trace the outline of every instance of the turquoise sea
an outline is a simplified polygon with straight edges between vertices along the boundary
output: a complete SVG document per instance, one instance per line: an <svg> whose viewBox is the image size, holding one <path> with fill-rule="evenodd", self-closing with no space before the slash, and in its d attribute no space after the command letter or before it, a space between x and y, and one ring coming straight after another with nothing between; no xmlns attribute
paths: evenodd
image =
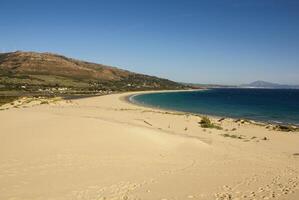
<svg viewBox="0 0 299 200"><path fill-rule="evenodd" d="M212 89L197 91L171 92L167 92L144 94L133 96L129 99L133 102L149 106L161 108L207 115L236 118L243 118L266 122L289 124L294 124L299 125L299 90L291 89L226 89L220 88L222 89Z"/></svg>

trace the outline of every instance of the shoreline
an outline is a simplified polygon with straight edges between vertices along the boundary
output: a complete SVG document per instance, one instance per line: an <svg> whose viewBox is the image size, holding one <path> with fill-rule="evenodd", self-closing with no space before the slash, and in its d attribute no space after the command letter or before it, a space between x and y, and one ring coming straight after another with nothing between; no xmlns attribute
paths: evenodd
<svg viewBox="0 0 299 200"><path fill-rule="evenodd" d="M213 115L200 113L181 111L159 107L149 105L137 102L138 101L134 101L131 99L135 96L153 93L159 93L182 92L186 92L201 91L210 90L205 88L203 89L196 89L174 90L161 90L139 91L133 91L119 92L107 94L90 95L68 96L55 96L51 98L59 98L63 99L67 101L82 99L86 99L91 98L104 96L116 94L123 95L120 99L125 102L129 104L143 108L149 108L154 109L159 111L163 111L175 113L182 114L197 116L201 117L205 116L216 121L220 120L221 119L228 119L236 122L239 121L246 121L256 125L263 126L283 126L292 127L296 129L299 129L299 124L270 121L266 121L247 118L237 118L226 116ZM47 98L51 99L50 97L44 96L40 96L37 98L47 99ZM6 103L6 105L19 101L20 98L8 103ZM4 104L0 106L0 110L3 110ZM34 99L37 97L31 97Z"/></svg>
<svg viewBox="0 0 299 200"><path fill-rule="evenodd" d="M299 125L294 123L289 123L270 121L272 120L267 121L252 119L244 117L242 118L237 118L226 116L213 115L207 114L190 112L180 111L172 109L163 108L137 102L138 101L132 101L132 97L136 96L153 93L158 93L177 92L194 91L209 90L207 89L198 89L194 90L184 90L164 91L142 91L135 94L128 95L124 100L131 104L140 106L146 108L150 108L165 111L176 112L180 113L193 115L198 116L202 116L200 117L206 116L213 119L218 120L223 118L228 119L230 119L234 121L243 120L249 121L254 124L259 125L266 126L270 125L275 126L291 126L299 129Z"/></svg>

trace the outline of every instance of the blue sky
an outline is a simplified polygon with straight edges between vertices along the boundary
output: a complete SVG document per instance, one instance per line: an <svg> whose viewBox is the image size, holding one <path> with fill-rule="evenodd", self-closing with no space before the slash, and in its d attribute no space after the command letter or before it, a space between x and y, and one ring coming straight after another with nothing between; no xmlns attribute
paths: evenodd
<svg viewBox="0 0 299 200"><path fill-rule="evenodd" d="M118 0L97 1L93 0L68 0L35 0L0 0L0 51L31 50L29 51L53 52L80 59L116 66L133 71L168 78L176 81L206 83L237 84L260 80L291 84L299 84L299 0L199 0L195 1L187 0L175 1L157 0L138 0L134 1Z"/></svg>

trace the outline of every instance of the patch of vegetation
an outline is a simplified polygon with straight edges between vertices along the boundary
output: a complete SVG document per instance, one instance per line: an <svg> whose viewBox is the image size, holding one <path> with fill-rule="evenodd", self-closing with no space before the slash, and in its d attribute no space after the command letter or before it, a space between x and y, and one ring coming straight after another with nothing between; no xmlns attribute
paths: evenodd
<svg viewBox="0 0 299 200"><path fill-rule="evenodd" d="M284 132L292 132L299 131L299 128L297 127L292 126L288 125L276 125L274 128L274 130L276 130Z"/></svg>
<svg viewBox="0 0 299 200"><path fill-rule="evenodd" d="M49 102L47 101L44 101L40 102L40 104L49 104Z"/></svg>
<svg viewBox="0 0 299 200"><path fill-rule="evenodd" d="M0 106L6 104L7 103L11 103L19 98L16 96L0 96Z"/></svg>
<svg viewBox="0 0 299 200"><path fill-rule="evenodd" d="M210 119L209 118L204 116L199 123L200 124L202 128L212 128L220 130L222 130L222 127L218 125L212 123Z"/></svg>
<svg viewBox="0 0 299 200"><path fill-rule="evenodd" d="M244 139L241 135L237 135L225 133L226 134L222 134L223 137L228 137L236 139Z"/></svg>

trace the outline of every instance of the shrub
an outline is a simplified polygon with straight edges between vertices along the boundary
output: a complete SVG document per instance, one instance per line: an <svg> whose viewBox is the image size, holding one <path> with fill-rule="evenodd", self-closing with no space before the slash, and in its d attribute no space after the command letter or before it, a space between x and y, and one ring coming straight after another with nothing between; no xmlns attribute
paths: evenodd
<svg viewBox="0 0 299 200"><path fill-rule="evenodd" d="M202 128L214 128L219 130L223 130L221 129L223 128L217 125L213 124L209 118L204 116L199 123L200 124Z"/></svg>

